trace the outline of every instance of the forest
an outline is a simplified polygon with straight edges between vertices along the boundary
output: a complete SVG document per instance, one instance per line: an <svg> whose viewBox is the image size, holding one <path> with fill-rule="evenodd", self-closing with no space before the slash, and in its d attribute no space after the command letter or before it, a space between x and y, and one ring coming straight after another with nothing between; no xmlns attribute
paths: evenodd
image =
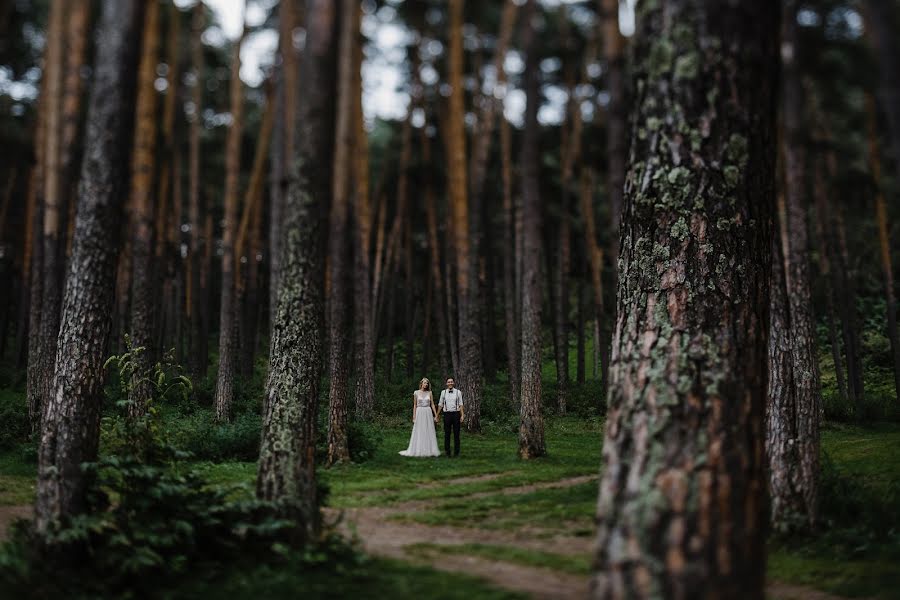
<svg viewBox="0 0 900 600"><path fill-rule="evenodd" d="M896 277L900 267L900 1L890 0L0 0L0 598L386 598L397 599L628 598L900 598L900 347Z"/></svg>

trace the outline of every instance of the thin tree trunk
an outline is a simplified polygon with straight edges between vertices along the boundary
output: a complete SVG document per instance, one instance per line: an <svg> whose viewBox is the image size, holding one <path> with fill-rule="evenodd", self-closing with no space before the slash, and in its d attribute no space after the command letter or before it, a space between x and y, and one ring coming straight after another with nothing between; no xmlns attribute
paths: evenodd
<svg viewBox="0 0 900 600"><path fill-rule="evenodd" d="M281 281L278 286L279 299L273 321L260 457L258 465L257 497L279 503L284 513L296 523L296 538L301 542L313 537L319 529L318 493L315 472L315 436L323 344L325 219L331 199L335 84L334 80L337 31L337 8L328 0L311 0L306 49L303 59L304 80L308 82L307 95L298 119L299 127L296 152L291 164L289 189L284 208L284 238L281 255Z"/></svg>
<svg viewBox="0 0 900 600"><path fill-rule="evenodd" d="M799 462L780 464L770 461L769 469L774 480L776 470L788 470L795 473L797 489L802 496L803 510L799 516L788 511L773 511L772 517L775 527L792 528L805 519L808 527L813 527L817 521L821 397L818 368L818 357L811 307L807 211L808 203L805 192L806 164L801 116L803 104L798 68L794 59L798 50L796 16L797 3L792 1L784 6L782 47L783 65L782 107L785 132L784 145L786 228L785 244L786 283L789 317L789 336L793 375L794 398L784 400L770 396L770 402L787 406L787 410L771 411L774 418L788 417L789 422L769 426L769 432L778 427L792 433L792 442L798 445L796 457ZM772 487L773 509L778 508L780 491ZM788 500L784 506L791 507L794 501Z"/></svg>
<svg viewBox="0 0 900 600"><path fill-rule="evenodd" d="M551 280L553 300L554 316L553 320L555 347L555 358L557 378L557 410L560 415L565 415L569 389L568 355L569 347L568 327L569 323L569 301L568 278L570 266L570 221L566 194L564 190L559 224L557 232L557 252Z"/></svg>
<svg viewBox="0 0 900 600"><path fill-rule="evenodd" d="M593 303L595 327L594 358L594 372L596 376L599 363L602 388L606 391L608 378L607 339L603 323L605 319L604 296L602 273L604 257L603 251L597 241L597 231L593 201L594 183L594 171L589 167L582 168L580 191L580 211L585 224L585 252L587 256L593 295ZM599 403L603 405L603 397Z"/></svg>
<svg viewBox="0 0 900 600"><path fill-rule="evenodd" d="M898 338L897 309L897 302L894 289L893 269L887 207L881 180L881 163L877 133L877 117L873 100L870 96L867 103L868 114L869 163L872 177L875 188L875 204L879 243L879 255L882 268L887 317L887 336L890 342L892 352L895 389L895 398L900 399L900 338Z"/></svg>
<svg viewBox="0 0 900 600"><path fill-rule="evenodd" d="M521 316L520 297L517 293L516 278L516 242L515 215L512 184L512 153L509 123L504 117L500 123L501 145L501 168L503 191L503 281L506 322L506 341L510 403L513 408L518 409L520 398L520 332Z"/></svg>
<svg viewBox="0 0 900 600"><path fill-rule="evenodd" d="M895 177L900 177L900 46L898 46L896 30L897 16L897 6L895 2L880 0L865 0L864 5L866 16L865 29L871 36L878 57L880 76L878 90L880 103L885 114L895 162Z"/></svg>
<svg viewBox="0 0 900 600"><path fill-rule="evenodd" d="M57 1L51 3L47 36L48 40L45 60L46 94L46 117L43 142L44 146L44 172L42 212L41 259L40 269L36 274L42 279L40 286L38 328L32 328L32 335L37 337L37 356L29 355L29 369L36 368L36 386L35 414L40 414L49 397L54 370L59 326L62 289L63 247L60 236L61 228L61 213L65 209L64 192L62 188L63 171L61 161L63 70L65 47L64 27L66 16L65 2Z"/></svg>
<svg viewBox="0 0 900 600"><path fill-rule="evenodd" d="M134 148L132 156L130 201L132 209L131 238L132 257L131 264L131 307L130 330L132 347L138 351L132 358L135 370L129 390L129 413L133 418L145 414L152 390L149 370L154 361L153 318L158 306L158 296L154 293L153 276L154 265L153 256L154 218L153 194L156 178L157 92L155 88L156 68L159 60L160 42L160 2L146 2L136 105Z"/></svg>
<svg viewBox="0 0 900 600"><path fill-rule="evenodd" d="M235 244L239 198L239 181L241 157L241 142L243 123L243 88L240 76L240 49L247 31L244 24L241 35L235 43L232 55L230 89L230 104L231 120L226 141L225 159L224 212L222 243L222 272L220 307L219 346L219 360L215 401L217 422L230 421L234 394L234 383L236 356L236 339L235 272Z"/></svg>
<svg viewBox="0 0 900 600"><path fill-rule="evenodd" d="M450 0L448 7L449 17L448 80L450 87L446 128L448 159L448 180L453 226L451 237L455 253L457 271L455 288L452 293L456 297L459 314L458 330L459 362L457 376L466 406L466 429L472 432L480 432L480 411L482 379L482 353L478 310L477 265L477 242L474 248L470 234L470 202L468 196L464 121L463 54L463 12L464 0Z"/></svg>
<svg viewBox="0 0 900 600"><path fill-rule="evenodd" d="M625 187L616 324L614 336L598 510L598 542L591 588L592 598L763 598L766 527L766 489L764 447L764 415L767 377L768 271L774 186L774 124L778 7L774 0L724 5L714 0L667 0L639 3L635 39L631 161ZM684 130L697 133L699 146L678 134ZM679 119L669 119L671 106L680 106Z"/></svg>
<svg viewBox="0 0 900 600"><path fill-rule="evenodd" d="M432 175L430 171L424 174L424 200L429 253L430 272L434 291L433 309L435 317L435 326L437 330L439 365L442 377L449 374L452 368L452 362L448 353L448 330L444 276L442 272L441 247L437 224L437 208ZM424 125L420 129L420 143L423 165L431 165L431 143Z"/></svg>
<svg viewBox="0 0 900 600"><path fill-rule="evenodd" d="M356 358L355 399L357 418L368 418L373 413L375 400L374 389L375 384L374 377L376 345L375 340L373 281L371 254L373 218L370 196L369 181L368 139L365 127L362 100L362 83L361 72L363 56L361 43L356 43L355 50L354 89L353 93L355 134L354 139L355 191L353 195L354 249L353 261L354 325L355 338L354 349Z"/></svg>
<svg viewBox="0 0 900 600"><path fill-rule="evenodd" d="M841 350L841 340L838 330L837 296L836 279L832 271L833 245L826 222L828 213L827 204L827 185L828 181L823 164L822 156L816 158L813 182L813 191L815 203L815 220L816 243L819 250L819 268L825 280L826 315L832 358L834 365L839 396L842 403L849 399L845 368Z"/></svg>
<svg viewBox="0 0 900 600"><path fill-rule="evenodd" d="M96 459L99 440L100 409L102 394L104 353L110 329L109 313L112 307L115 270L116 240L123 199L127 192L129 142L132 128L134 89L142 3L135 0L107 0L102 3L93 72L94 81L88 105L84 160L82 164L80 194L73 246L63 307L53 391L44 412L39 458L35 512L37 530L45 532L53 522L79 513L84 507L87 476L81 465Z"/></svg>
<svg viewBox="0 0 900 600"><path fill-rule="evenodd" d="M326 464L329 466L350 460L347 427L348 404L350 388L350 320L352 308L350 303L352 284L350 277L352 261L350 253L352 246L349 229L350 189L355 131L355 103L353 95L356 90L354 68L358 66L354 49L359 32L359 11L353 0L341 0L340 7L341 19L338 52L338 91L336 113L332 187L332 201L329 219L327 278L330 283L328 299L329 357L329 423L327 437L328 454Z"/></svg>
<svg viewBox="0 0 900 600"><path fill-rule="evenodd" d="M188 246L187 269L186 307L189 330L190 363L188 367L194 380L199 381L206 373L208 356L206 352L206 342L203 321L206 310L204 300L206 296L204 283L201 278L205 242L203 218L204 208L200 192L201 179L200 164L203 90L205 86L202 35L205 25L204 5L199 1L192 10L191 42L191 58L194 80L191 91L191 102L193 110L189 117L189 165L188 218L190 237Z"/></svg>
<svg viewBox="0 0 900 600"><path fill-rule="evenodd" d="M521 386L520 417L518 453L521 458L530 459L542 456L546 453L542 407L541 361L542 357L541 326L542 289L541 282L541 241L542 213L539 176L540 167L538 109L540 103L539 88L539 58L534 22L535 0L528 0L523 16L523 46L526 54L524 85L526 97L525 124L521 154L523 213L523 261L521 369Z"/></svg>
<svg viewBox="0 0 900 600"><path fill-rule="evenodd" d="M585 308L586 300L586 290L583 282L579 282L577 286L577 299L578 297L576 324L577 338L577 355L576 382L580 385L584 384L586 379L585 374L586 342L585 338L587 325Z"/></svg>

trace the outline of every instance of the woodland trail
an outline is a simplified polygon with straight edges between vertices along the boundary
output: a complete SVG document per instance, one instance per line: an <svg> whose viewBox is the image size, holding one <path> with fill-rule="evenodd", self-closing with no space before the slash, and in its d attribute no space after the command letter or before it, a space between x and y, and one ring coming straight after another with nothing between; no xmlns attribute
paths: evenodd
<svg viewBox="0 0 900 600"><path fill-rule="evenodd" d="M409 520L402 517L429 508L429 502L412 501L383 506L361 507L343 509L325 508L326 517L337 524L344 534L358 537L363 549L371 555L408 561L448 572L479 577L501 588L521 593L538 600L562 600L587 598L589 577L554 570L476 556L457 554L440 554L422 551L422 545L437 544L444 546L471 544L485 544L533 550L563 555L585 557L592 553L593 537L559 534L548 537L539 537L529 530L508 531L450 526L431 526ZM768 582L765 597L770 600L841 600L841 597L809 588L777 582ZM528 493L540 489L569 487L596 480L596 476L581 476L554 481L501 488L488 492L480 492L456 498L474 499L494 494L507 495ZM451 481L496 479L497 474ZM420 487L434 488L439 484L431 483Z"/></svg>

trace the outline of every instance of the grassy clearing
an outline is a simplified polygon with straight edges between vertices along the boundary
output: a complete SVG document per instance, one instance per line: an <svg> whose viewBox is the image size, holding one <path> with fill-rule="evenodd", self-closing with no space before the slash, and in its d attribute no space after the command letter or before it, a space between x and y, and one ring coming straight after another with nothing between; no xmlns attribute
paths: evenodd
<svg viewBox="0 0 900 600"><path fill-rule="evenodd" d="M588 575L590 571L590 562L587 557L579 556L569 556L508 546L476 543L472 544L452 544L448 545L425 543L407 546L406 550L412 559L422 557L432 559L448 554L454 554L481 557L493 560L503 561L533 567L549 569L576 575Z"/></svg>
<svg viewBox="0 0 900 600"><path fill-rule="evenodd" d="M474 499L466 498L441 502L429 510L397 516L403 520L408 520L430 525L445 525L454 524L465 527L514 531L527 528L539 529L543 535L562 534L584 536L592 535L597 492L597 481L591 481L570 487L543 489L521 494L495 494Z"/></svg>

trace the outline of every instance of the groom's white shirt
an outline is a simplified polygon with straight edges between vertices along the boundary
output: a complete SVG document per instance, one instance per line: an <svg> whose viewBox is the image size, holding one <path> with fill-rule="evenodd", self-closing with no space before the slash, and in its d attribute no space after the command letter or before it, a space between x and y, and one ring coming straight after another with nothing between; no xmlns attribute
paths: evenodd
<svg viewBox="0 0 900 600"><path fill-rule="evenodd" d="M462 398L462 392L455 388L451 394L449 389L443 389L440 398L439 405L444 412L454 412L459 410L463 403Z"/></svg>

